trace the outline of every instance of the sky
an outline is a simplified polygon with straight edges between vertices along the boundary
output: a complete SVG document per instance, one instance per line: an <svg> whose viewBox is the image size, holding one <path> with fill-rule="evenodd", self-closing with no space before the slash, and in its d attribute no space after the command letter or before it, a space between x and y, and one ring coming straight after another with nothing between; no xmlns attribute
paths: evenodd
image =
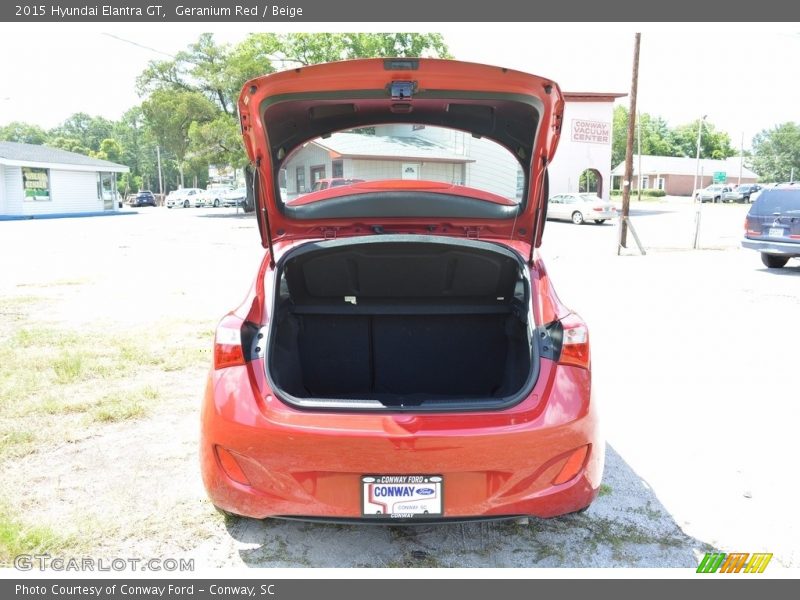
<svg viewBox="0 0 800 600"><path fill-rule="evenodd" d="M739 146L743 134L746 149L757 132L786 121L800 121L800 82L795 73L800 57L800 24L644 24L574 23L440 24L369 23L365 24L285 24L270 31L410 31L442 33L455 58L510 67L554 79L564 91L630 92L634 33L642 31L638 103L640 111L665 118L672 127L707 115L708 121L729 134L734 148ZM0 24L0 119L0 125L17 120L52 128L76 111L117 119L127 109L141 101L135 90L135 79L150 60L167 58L196 39L201 31L212 31L218 41L235 43L257 28L240 24L109 24ZM628 97L617 102L629 105Z"/></svg>

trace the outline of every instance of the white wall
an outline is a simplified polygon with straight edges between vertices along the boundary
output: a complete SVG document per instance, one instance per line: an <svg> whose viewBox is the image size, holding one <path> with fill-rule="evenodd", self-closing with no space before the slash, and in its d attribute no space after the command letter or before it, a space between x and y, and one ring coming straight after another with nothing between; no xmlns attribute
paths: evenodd
<svg viewBox="0 0 800 600"><path fill-rule="evenodd" d="M0 185L3 185L5 192L5 210L4 214L13 215L18 215L23 214L22 209L24 195L23 190L22 172L21 167L16 167L4 166L5 175L4 181L0 180Z"/></svg>
<svg viewBox="0 0 800 600"><path fill-rule="evenodd" d="M5 185L5 175L4 166L0 164L0 215L6 214L5 199L6 194Z"/></svg>
<svg viewBox="0 0 800 600"><path fill-rule="evenodd" d="M613 102L571 102L567 101L565 105L562 133L556 155L548 170L550 196L561 193L578 191L580 174L586 169L594 168L602 175L602 197L608 200L611 187L611 139L607 144L573 141L572 136L573 120L578 119L608 123L609 134L613 120Z"/></svg>

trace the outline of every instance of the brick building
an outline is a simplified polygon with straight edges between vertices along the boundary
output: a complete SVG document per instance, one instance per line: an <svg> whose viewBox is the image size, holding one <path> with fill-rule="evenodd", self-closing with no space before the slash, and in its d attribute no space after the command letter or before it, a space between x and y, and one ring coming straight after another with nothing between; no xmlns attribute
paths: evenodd
<svg viewBox="0 0 800 600"><path fill-rule="evenodd" d="M667 195L680 196L692 196L697 164L696 158L652 156L641 155L641 177L639 173L639 155L633 155L633 174L632 189L637 190L640 184L643 190L648 189L664 190ZM758 175L743 165L739 156L722 160L701 159L696 188L700 189L712 184L715 173L724 173L725 183L731 185L758 182ZM622 162L613 169L611 174L614 189L621 189L626 165Z"/></svg>

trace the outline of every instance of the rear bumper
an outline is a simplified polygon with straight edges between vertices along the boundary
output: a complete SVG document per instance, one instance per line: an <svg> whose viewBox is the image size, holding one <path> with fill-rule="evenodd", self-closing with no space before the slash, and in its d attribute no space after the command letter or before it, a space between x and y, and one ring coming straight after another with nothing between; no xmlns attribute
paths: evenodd
<svg viewBox="0 0 800 600"><path fill-rule="evenodd" d="M800 257L800 242L796 243L788 243L763 240L744 239L742 242L742 247L755 250L759 252L790 257Z"/></svg>
<svg viewBox="0 0 800 600"><path fill-rule="evenodd" d="M521 515L549 517L576 511L589 505L597 494L603 470L604 444L598 431L596 409L590 399L590 372L545 361L537 385L529 397L514 408L495 412L432 414L364 414L298 411L276 400L259 375L264 363L255 361L246 367L236 367L210 373L204 401L201 452L203 479L212 503L232 513L258 518L279 517L361 519L361 477L365 474L435 474L444 476L444 520ZM572 479L557 485L553 483L575 450L589 445L587 458ZM247 478L247 483L234 481L220 463L216 445L230 452Z"/></svg>

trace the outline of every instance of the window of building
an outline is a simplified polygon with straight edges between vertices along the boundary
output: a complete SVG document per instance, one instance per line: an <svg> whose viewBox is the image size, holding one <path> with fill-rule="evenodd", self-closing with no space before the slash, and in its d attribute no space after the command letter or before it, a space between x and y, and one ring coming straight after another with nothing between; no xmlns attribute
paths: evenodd
<svg viewBox="0 0 800 600"><path fill-rule="evenodd" d="M40 168L22 167L22 171L24 195L24 201L51 201L49 178L49 170Z"/></svg>
<svg viewBox="0 0 800 600"><path fill-rule="evenodd" d="M325 166L323 165L310 166L310 174L312 186L319 180L325 178Z"/></svg>
<svg viewBox="0 0 800 600"><path fill-rule="evenodd" d="M298 166L296 169L296 193L305 193L305 170L303 166Z"/></svg>
<svg viewBox="0 0 800 600"><path fill-rule="evenodd" d="M649 176L647 175L643 175L641 179L641 188L644 189L648 189L649 187Z"/></svg>
<svg viewBox="0 0 800 600"><path fill-rule="evenodd" d="M344 178L343 164L343 160L333 160L332 163L332 178Z"/></svg>

